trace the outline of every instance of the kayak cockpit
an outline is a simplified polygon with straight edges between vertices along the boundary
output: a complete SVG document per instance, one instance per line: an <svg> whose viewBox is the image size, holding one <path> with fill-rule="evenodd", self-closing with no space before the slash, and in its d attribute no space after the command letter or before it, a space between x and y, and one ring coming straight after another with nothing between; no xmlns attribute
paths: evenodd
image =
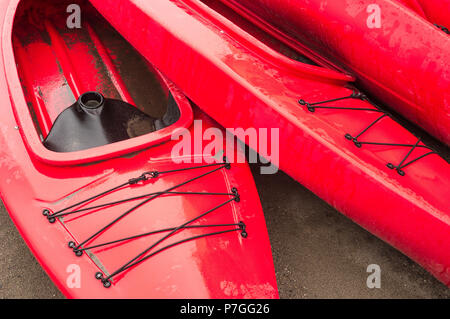
<svg viewBox="0 0 450 319"><path fill-rule="evenodd" d="M16 93L21 89L23 94L12 94L15 110L26 144L36 157L52 164L76 164L113 157L155 145L169 139L175 129L188 127L192 120L192 111L188 101L163 76L135 51L133 47L108 24L91 5L83 1L78 2L80 25L70 25L71 13L67 8L75 1L61 1L57 4L50 1L36 2L24 0L17 4L9 45L14 59L15 72L7 72L10 89ZM55 14L58 10L66 14Z"/></svg>

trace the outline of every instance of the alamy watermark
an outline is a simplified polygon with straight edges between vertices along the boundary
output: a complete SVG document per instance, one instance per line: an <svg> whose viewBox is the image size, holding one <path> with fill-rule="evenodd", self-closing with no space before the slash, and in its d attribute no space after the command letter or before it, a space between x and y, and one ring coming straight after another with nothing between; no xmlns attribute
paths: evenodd
<svg viewBox="0 0 450 319"><path fill-rule="evenodd" d="M375 288L380 289L381 287L381 267L376 264L372 264L367 267L367 272L371 274L367 277L366 285L367 284L368 289L373 289Z"/></svg>
<svg viewBox="0 0 450 319"><path fill-rule="evenodd" d="M261 174L274 174L278 171L279 161L279 128L249 128L245 129L241 128L226 128L227 132L224 134L222 129L211 127L203 130L203 124L201 120L195 120L193 126L192 135L189 129L178 130L172 134L172 140L179 141L173 146L171 154L172 160L176 163L199 163L203 162L210 163L222 161L222 155L225 149L228 162L233 163L246 163L244 142L249 146L248 159L248 163L262 163L267 165L260 168Z"/></svg>
<svg viewBox="0 0 450 319"><path fill-rule="evenodd" d="M367 13L369 13L369 15L366 21L367 23L367 27L370 29L377 29L381 28L381 9L379 5L377 4L370 4L367 8Z"/></svg>
<svg viewBox="0 0 450 319"><path fill-rule="evenodd" d="M80 28L81 28L81 9L79 5L77 4L71 4L67 6L66 11L67 13L71 13L69 14L66 20L66 24L69 29Z"/></svg>
<svg viewBox="0 0 450 319"><path fill-rule="evenodd" d="M75 264L71 264L67 266L66 271L69 275L67 276L66 283L67 287L71 289L76 288L81 288L81 269L79 265Z"/></svg>

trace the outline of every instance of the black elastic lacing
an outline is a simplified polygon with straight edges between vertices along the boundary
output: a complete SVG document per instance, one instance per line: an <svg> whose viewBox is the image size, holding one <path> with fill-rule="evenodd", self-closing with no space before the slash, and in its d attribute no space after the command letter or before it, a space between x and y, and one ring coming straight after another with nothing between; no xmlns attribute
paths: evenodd
<svg viewBox="0 0 450 319"><path fill-rule="evenodd" d="M91 249L98 248L131 240L159 233L170 232L164 236L149 247L108 276L104 277L102 273L97 273L96 278L101 280L105 287L110 287L112 278L117 275L153 256L160 252L176 245L200 238L210 236L222 234L235 231L240 231L243 238L247 238L246 225L242 222L231 224L197 225L188 225L233 201L240 202L240 196L237 189L233 187L230 192L226 193L222 192L184 192L174 191L175 189L213 173L224 168L230 169L231 167L224 157L224 163L218 163L185 168L165 171L157 171L145 172L139 176L117 186L74 204L51 214L49 209L45 209L43 213L52 224L56 219L69 215L106 207L131 201L145 198L145 199L126 211L77 245L73 241L69 242L69 246L77 256L81 256L84 251ZM148 232L90 246L86 246L86 244L116 223L130 213L152 200L162 195L184 195L227 196L232 197L227 200L179 226L161 229ZM82 208L73 209L90 201L93 201L112 192L119 190L129 185L133 185L151 178L156 178L164 174L180 172L215 166L216 168L171 187L163 191L150 193L106 203ZM232 227L229 229L203 234L183 239L165 246L145 256L152 249L176 233L181 230L188 229L210 228L213 227Z"/></svg>
<svg viewBox="0 0 450 319"><path fill-rule="evenodd" d="M103 227L83 241L76 248L75 246L74 250L79 248L83 245L89 241L93 239L116 223L123 218L140 207L144 205L154 199L164 194L182 186L199 179L203 177L219 170L226 167L229 164L221 164L218 168L212 170L190 179L179 184L171 187L140 202L126 211L122 214ZM176 170L177 172L187 170L188 169L183 170ZM193 168L188 168L189 170Z"/></svg>
<svg viewBox="0 0 450 319"><path fill-rule="evenodd" d="M248 236L245 228L245 224L241 222L242 223L237 224L239 227L228 230L200 235L178 241L162 248L146 256L143 256L155 247L167 239L180 230L187 228L188 225L235 200L240 197L234 197L201 214L177 227L173 228L170 232L157 241L126 263L111 274L105 277L100 277L98 273L96 274L96 278L101 280L105 287L109 287L111 284L110 279L117 275L155 255L157 253L168 248L194 239L198 239L203 237L221 234L228 232L241 230L241 234L244 238Z"/></svg>
<svg viewBox="0 0 450 319"><path fill-rule="evenodd" d="M396 166L389 162L386 166L392 169L396 169L401 176L405 176L404 168L431 154L438 154L429 147L420 143L421 139L419 138L416 144L410 144L390 143L378 142L362 141L358 139L371 128L378 123L384 118L389 116L389 114L381 109L375 104L370 101L367 96L359 92L354 91L351 95L344 97L327 100L318 102L310 103L302 99L297 102L302 106L306 106L307 110L313 113L318 109L334 109L343 110L366 111L378 113L382 113L382 115L368 125L357 134L353 136L352 134L345 134L345 138L353 142L356 147L360 148L364 145L379 145L386 146L407 147L411 149L399 165ZM376 108L368 108L346 107L323 105L329 103L344 100L347 99L357 99L366 101ZM424 148L430 150L430 152L420 156L404 164L415 148Z"/></svg>
<svg viewBox="0 0 450 319"><path fill-rule="evenodd" d="M393 165L393 164L388 162L387 167L391 169L396 169L398 173L402 176L406 175L403 169L404 168L423 158L432 154L437 154L433 151L431 151L416 158L404 164L405 162L409 157L415 148L419 147L419 144L421 141L420 137L414 146L412 146L412 147L398 166Z"/></svg>
<svg viewBox="0 0 450 319"><path fill-rule="evenodd" d="M51 217L61 217L78 213L91 210L102 208L119 204L131 201L148 197L155 195L210 195L208 196L215 195L234 195L231 193L223 193L201 192L179 192L164 191L160 192L154 192L138 196L128 198L116 201L106 203L88 207L83 208L67 212L60 213L51 215Z"/></svg>
<svg viewBox="0 0 450 319"><path fill-rule="evenodd" d="M226 163L215 163L211 164L185 168L181 169L162 171L155 171L145 172L138 177L130 179L126 182L86 199L51 214L49 210L44 209L43 214L51 223L55 222L55 218L90 209L94 209L95 207L73 211L68 213L64 213L66 211L103 196L130 185L134 185L142 181L146 181L150 179L157 178L161 175L171 173L184 171L203 168L216 166L220 166L219 168L200 176L194 178L182 184L175 186L169 190L154 193L118 201L106 204L104 206L117 204L135 199L143 198L149 196L154 195L155 197L150 198L148 201L152 199L161 195L169 193L171 190L181 186L223 168L229 168L231 164L224 162ZM132 209L138 208L140 205ZM146 201L142 202L146 204ZM103 207L100 204L99 207Z"/></svg>
<svg viewBox="0 0 450 319"><path fill-rule="evenodd" d="M172 227L170 228L166 228L152 231L132 236L119 239L90 246L77 249L77 251L84 251L102 247L123 242L147 236L165 232L172 231L176 229L176 227ZM198 229L202 228L221 227L225 227L238 226L240 230L244 226L243 221L239 223L229 224L221 224L201 225L197 225L185 226L181 229Z"/></svg>

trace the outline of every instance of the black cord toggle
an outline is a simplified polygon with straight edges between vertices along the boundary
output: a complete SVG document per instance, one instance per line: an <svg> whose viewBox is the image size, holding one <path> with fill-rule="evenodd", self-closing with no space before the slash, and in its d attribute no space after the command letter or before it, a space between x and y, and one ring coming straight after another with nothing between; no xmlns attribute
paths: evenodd
<svg viewBox="0 0 450 319"><path fill-rule="evenodd" d="M69 241L68 246L71 250L72 249L76 256L78 257L82 256L83 253L82 250L78 249L77 245L73 241Z"/></svg>
<svg viewBox="0 0 450 319"><path fill-rule="evenodd" d="M356 147L361 148L362 146L362 145L358 140L357 138L352 136L351 134L347 133L346 135L345 133L345 138L348 140L354 141L352 142L354 143Z"/></svg>
<svg viewBox="0 0 450 319"><path fill-rule="evenodd" d="M132 185L136 184L142 181L146 181L148 179L146 175L144 174L139 177L130 179L128 182L131 186Z"/></svg>
<svg viewBox="0 0 450 319"><path fill-rule="evenodd" d="M395 166L394 164L390 163L389 164L388 162L387 167L391 169L396 169L397 173L402 176L405 176L405 172L399 167L401 166Z"/></svg>
<svg viewBox="0 0 450 319"><path fill-rule="evenodd" d="M311 111L309 112L313 113L315 112L315 108L311 106L311 104L302 99L301 98L298 102L299 104L307 107L308 111Z"/></svg>
<svg viewBox="0 0 450 319"><path fill-rule="evenodd" d="M240 196L236 187L233 187L231 190L232 194L233 192L234 198L234 199L236 202L240 202Z"/></svg>
<svg viewBox="0 0 450 319"><path fill-rule="evenodd" d="M104 287L107 288L111 287L111 283L109 279L105 278L101 272L97 272L95 275L95 277L96 279L101 281Z"/></svg>
<svg viewBox="0 0 450 319"><path fill-rule="evenodd" d="M244 222L242 221L241 220L238 224L239 228L241 231L241 235L243 238L247 238L248 236L248 234L246 230L246 226Z"/></svg>
<svg viewBox="0 0 450 319"><path fill-rule="evenodd" d="M363 101L367 101L369 100L367 96L364 93L356 91L353 91L351 95L351 98L363 100Z"/></svg>
<svg viewBox="0 0 450 319"><path fill-rule="evenodd" d="M51 216L50 211L48 209L44 209L42 212L43 216L45 216L50 223L54 223L56 220L55 218Z"/></svg>
<svg viewBox="0 0 450 319"><path fill-rule="evenodd" d="M146 181L153 178L156 178L161 174L157 171L150 171L152 172L147 172L136 178L132 178L127 182L131 185L137 184L138 183L142 181Z"/></svg>

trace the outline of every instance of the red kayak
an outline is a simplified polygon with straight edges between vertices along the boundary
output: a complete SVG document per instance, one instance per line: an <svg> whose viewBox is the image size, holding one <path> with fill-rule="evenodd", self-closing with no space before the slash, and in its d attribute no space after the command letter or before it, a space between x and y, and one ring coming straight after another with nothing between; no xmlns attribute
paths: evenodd
<svg viewBox="0 0 450 319"><path fill-rule="evenodd" d="M279 128L279 167L351 219L397 248L418 262L446 284L450 284L450 214L448 202L450 194L450 168L447 162L381 109L374 105L351 85L352 77L327 67L318 66L326 61L317 56L306 57L293 48L287 46L275 36L217 1L177 0L145 1L90 0L101 14L142 54L172 80L198 105L226 128Z"/></svg>
<svg viewBox="0 0 450 319"><path fill-rule="evenodd" d="M172 83L148 63L88 4L81 3L82 27L68 28L66 8L75 1L36 1L1 0L0 5L0 24L2 28L0 91L4 98L0 114L0 194L3 202L24 239L42 266L63 293L70 298L277 298L278 294L269 240L259 199L248 164L232 164L219 153L209 155L195 149L174 155L173 150L178 141L170 139L174 132L201 134L216 123L197 109L192 109L190 103ZM202 121L201 132L193 126L193 119Z"/></svg>
<svg viewBox="0 0 450 319"><path fill-rule="evenodd" d="M299 48L306 46L340 68L348 71L357 78L362 86L405 117L448 145L450 144L450 37L428 22L393 0L349 0L345 1L305 0L290 1L286 0L221 0L241 13L254 23L269 32L276 32L278 37L288 45Z"/></svg>
<svg viewBox="0 0 450 319"><path fill-rule="evenodd" d="M448 33L450 26L450 19L449 15L450 11L450 0L397 0L410 8L421 16L442 29L444 31Z"/></svg>

